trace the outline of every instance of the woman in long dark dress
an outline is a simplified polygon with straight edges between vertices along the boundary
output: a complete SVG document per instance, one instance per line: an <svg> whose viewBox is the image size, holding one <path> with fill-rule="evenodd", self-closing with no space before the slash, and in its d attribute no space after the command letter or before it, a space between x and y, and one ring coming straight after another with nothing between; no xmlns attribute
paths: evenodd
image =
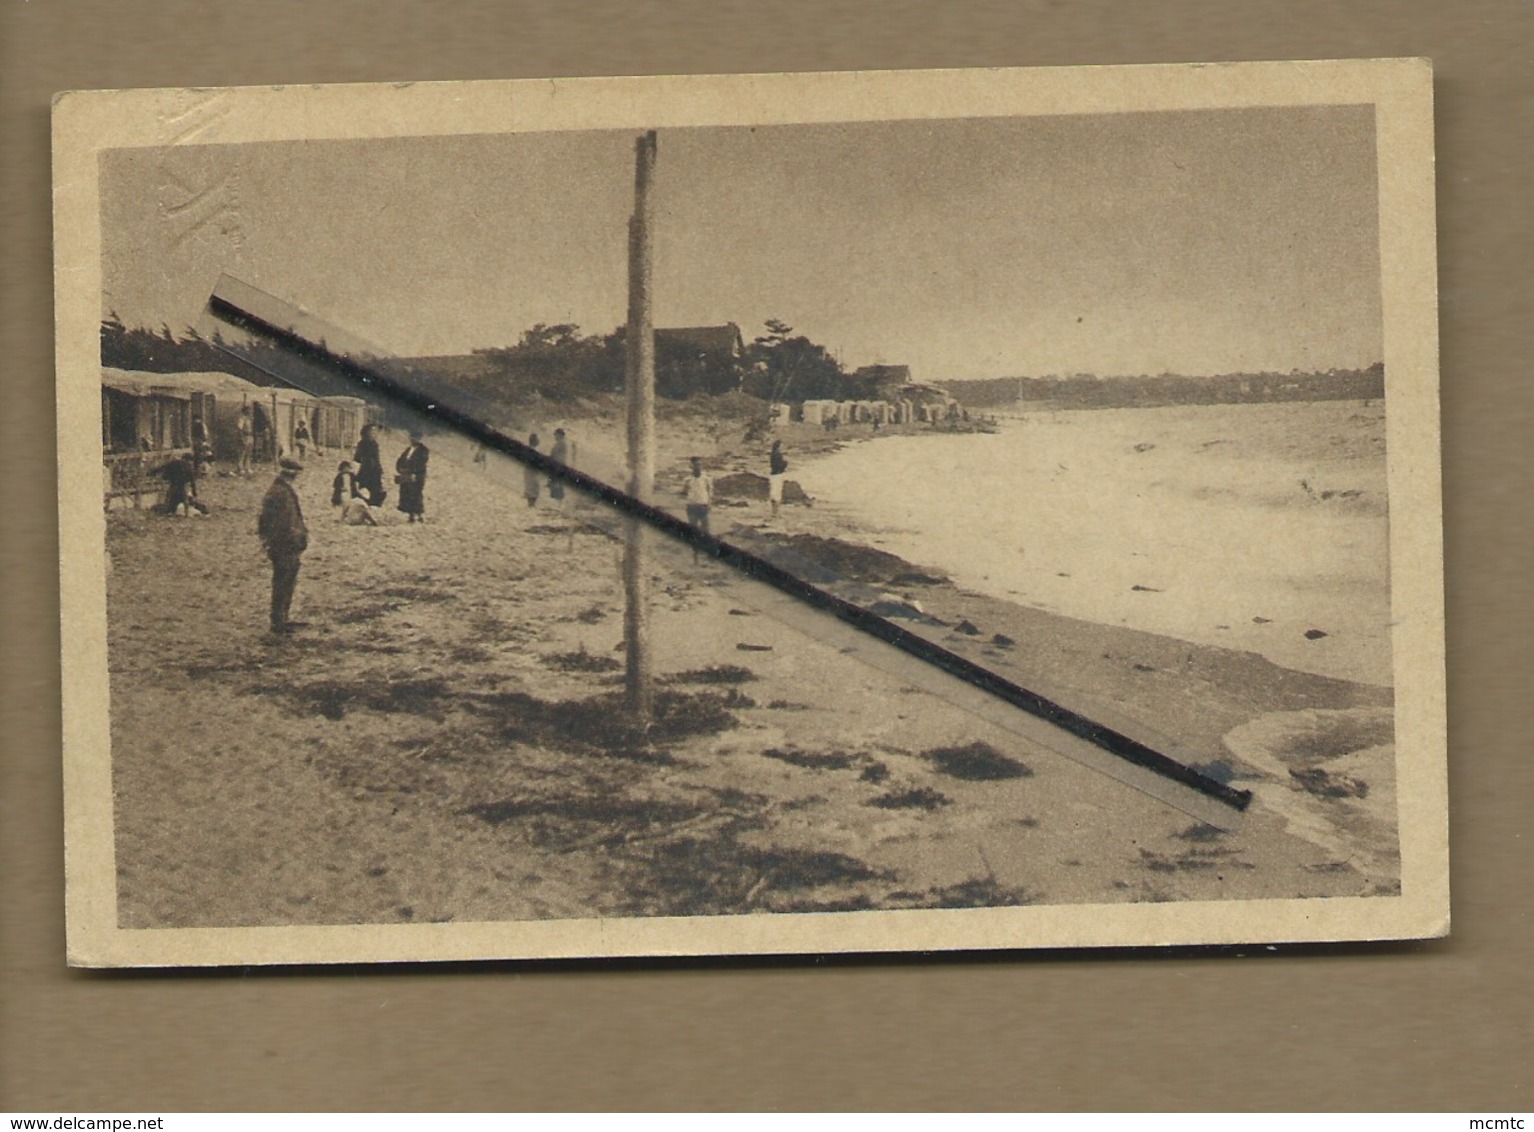
<svg viewBox="0 0 1534 1132"><path fill-rule="evenodd" d="M369 504L374 507L382 506L387 494L383 486L383 470L379 446L374 434L374 426L369 424L362 427L361 436L354 453L353 459L357 466L356 475L356 485L366 494Z"/></svg>
<svg viewBox="0 0 1534 1132"><path fill-rule="evenodd" d="M397 459L395 480L399 487L398 510L406 514L412 523L424 520L424 486L426 478L429 450L422 442L421 433L413 430L410 434L410 443Z"/></svg>

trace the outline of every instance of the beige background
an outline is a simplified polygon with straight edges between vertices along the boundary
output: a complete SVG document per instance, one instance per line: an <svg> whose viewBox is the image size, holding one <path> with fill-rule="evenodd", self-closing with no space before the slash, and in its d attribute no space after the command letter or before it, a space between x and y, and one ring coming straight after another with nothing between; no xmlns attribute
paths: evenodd
<svg viewBox="0 0 1534 1132"><path fill-rule="evenodd" d="M4 519L4 752L0 776L0 1109L129 1110L308 1108L764 1107L1528 1109L1530 1033L1529 705L1530 542L1527 434L1534 398L1519 378L1531 290L1529 47L1534 17L1525 3L1277 3L1188 0L1161 3L729 4L268 3L253 6L0 0L0 78L6 129L0 217L7 396L0 450L10 506ZM56 621L47 96L61 88L595 74L1429 55L1437 67L1455 937L1423 945L809 961L509 965L106 975L64 969Z"/></svg>

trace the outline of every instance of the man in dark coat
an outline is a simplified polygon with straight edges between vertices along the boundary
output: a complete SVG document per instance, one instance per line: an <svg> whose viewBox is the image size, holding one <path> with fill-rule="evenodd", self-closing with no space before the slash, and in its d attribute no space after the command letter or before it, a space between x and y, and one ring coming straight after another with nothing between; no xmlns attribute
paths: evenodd
<svg viewBox="0 0 1534 1132"><path fill-rule="evenodd" d="M274 633L286 633L302 624L288 620L299 571L301 558L308 545L307 531L294 483L303 466L296 461L285 458L280 461L280 470L264 497L258 524L258 533L272 565L271 628Z"/></svg>
<svg viewBox="0 0 1534 1132"><path fill-rule="evenodd" d="M426 479L429 450L422 442L420 431L411 430L410 444L401 454L396 463L396 481L399 487L398 510L407 514L411 523L424 520L424 484Z"/></svg>

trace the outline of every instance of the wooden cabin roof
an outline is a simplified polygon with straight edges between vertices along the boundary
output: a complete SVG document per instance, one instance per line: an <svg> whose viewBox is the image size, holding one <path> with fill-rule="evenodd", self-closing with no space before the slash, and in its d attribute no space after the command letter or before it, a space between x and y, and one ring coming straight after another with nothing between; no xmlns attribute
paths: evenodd
<svg viewBox="0 0 1534 1132"><path fill-rule="evenodd" d="M116 370L104 367L102 383L105 388L139 397L158 396L184 400L190 399L192 390L181 388L160 379L167 375Z"/></svg>
<svg viewBox="0 0 1534 1132"><path fill-rule="evenodd" d="M881 363L859 367L854 373L855 378L872 380L879 383L906 384L912 382L911 366L902 364L885 364Z"/></svg>
<svg viewBox="0 0 1534 1132"><path fill-rule="evenodd" d="M319 400L304 392L285 386L261 386L239 377L221 371L164 373L122 370L103 366L102 375L103 386L139 396L165 396L187 399L194 393L210 393L216 396L244 395L254 400L269 401L274 394L284 402L310 402Z"/></svg>
<svg viewBox="0 0 1534 1132"><path fill-rule="evenodd" d="M656 340L691 347L705 353L736 355L743 349L743 337L737 324L731 322L724 325L669 328L656 328L654 332Z"/></svg>

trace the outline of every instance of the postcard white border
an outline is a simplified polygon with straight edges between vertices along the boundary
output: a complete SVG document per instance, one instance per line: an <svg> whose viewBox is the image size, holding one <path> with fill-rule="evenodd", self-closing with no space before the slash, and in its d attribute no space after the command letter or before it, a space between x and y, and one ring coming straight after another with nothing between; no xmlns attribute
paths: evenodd
<svg viewBox="0 0 1534 1132"><path fill-rule="evenodd" d="M1431 68L1425 59L1390 60L374 84L67 93L55 100L53 124L65 822L69 963L79 966L150 966L1072 947L1395 939L1446 935L1449 919L1444 650ZM98 156L104 149L280 140L1063 114L1368 103L1376 108L1380 206L1399 814L1403 891L1395 897L1239 901L497 923L123 930L117 926L107 668L104 528L100 510L99 411L101 252Z"/></svg>

